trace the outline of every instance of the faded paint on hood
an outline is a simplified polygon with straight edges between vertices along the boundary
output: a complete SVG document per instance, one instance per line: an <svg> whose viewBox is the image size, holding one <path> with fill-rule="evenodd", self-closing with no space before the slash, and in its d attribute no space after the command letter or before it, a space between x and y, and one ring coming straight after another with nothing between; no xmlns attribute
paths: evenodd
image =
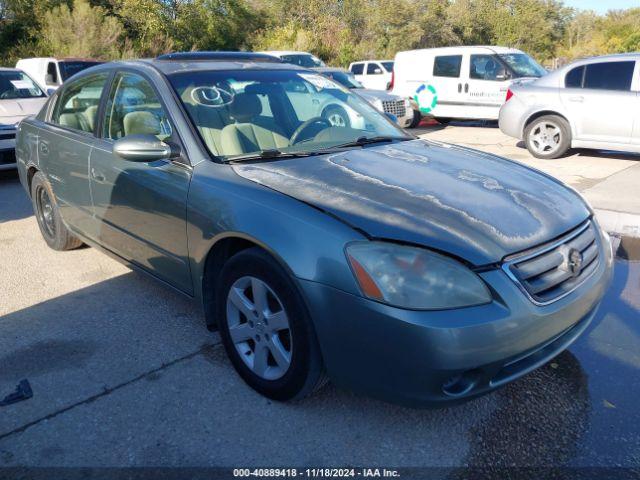
<svg viewBox="0 0 640 480"><path fill-rule="evenodd" d="M546 242L578 225L590 215L589 209L575 193L558 182L523 165L502 158L469 149L417 140L320 156L250 164L238 164L233 167L239 175L327 211L374 237L390 239L428 246L460 257L476 265L498 262L506 256Z"/></svg>
<svg viewBox="0 0 640 480"><path fill-rule="evenodd" d="M36 115L47 101L47 97L36 97L38 98L16 99L0 99L0 124L14 124L31 115Z"/></svg>

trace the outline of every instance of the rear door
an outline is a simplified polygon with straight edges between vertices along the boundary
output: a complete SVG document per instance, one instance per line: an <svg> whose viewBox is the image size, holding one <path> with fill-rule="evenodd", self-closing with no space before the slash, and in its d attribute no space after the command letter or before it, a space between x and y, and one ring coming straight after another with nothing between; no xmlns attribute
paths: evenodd
<svg viewBox="0 0 640 480"><path fill-rule="evenodd" d="M574 138L581 141L617 144L631 143L634 122L638 109L638 96L636 91L632 91L636 62L632 60L621 60L593 63L579 66L569 71L565 77L565 88L560 90L561 101L570 117Z"/></svg>
<svg viewBox="0 0 640 480"><path fill-rule="evenodd" d="M463 85L465 101L472 110L475 118L484 119L497 119L500 107L504 102L508 88L507 71L503 63L493 54L471 54L469 57L468 78Z"/></svg>
<svg viewBox="0 0 640 480"><path fill-rule="evenodd" d="M70 227L90 237L93 236L95 226L92 217L92 207L88 172L90 152L96 139L94 134L95 120L99 102L109 76L108 71L74 80L65 85L57 94L55 105L46 129L42 129L38 144L40 166L50 182L64 220Z"/></svg>
<svg viewBox="0 0 640 480"><path fill-rule="evenodd" d="M113 153L113 146L116 140L135 134L152 134L162 141L180 144L179 138L165 104L150 80L138 73L131 71L121 71L115 75L101 114L100 139L91 155L89 168L94 209L98 227L98 236L101 244L124 258L147 270L173 286L187 293L193 292L188 259L186 228L186 211L187 197L191 176L191 168L185 159L161 160L143 163L124 160Z"/></svg>

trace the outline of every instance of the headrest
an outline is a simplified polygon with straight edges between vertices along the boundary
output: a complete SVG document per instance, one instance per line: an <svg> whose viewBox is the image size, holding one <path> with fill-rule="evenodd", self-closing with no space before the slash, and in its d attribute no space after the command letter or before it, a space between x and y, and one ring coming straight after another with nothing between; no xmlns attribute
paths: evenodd
<svg viewBox="0 0 640 480"><path fill-rule="evenodd" d="M161 133L161 127L160 122L156 116L152 113L147 111L137 111L126 114L123 120L124 133L125 135L138 134L150 134L157 135Z"/></svg>
<svg viewBox="0 0 640 480"><path fill-rule="evenodd" d="M262 110L262 105L258 95L247 93L239 93L234 96L233 102L229 106L229 113L239 123L249 122L252 118L261 114Z"/></svg>

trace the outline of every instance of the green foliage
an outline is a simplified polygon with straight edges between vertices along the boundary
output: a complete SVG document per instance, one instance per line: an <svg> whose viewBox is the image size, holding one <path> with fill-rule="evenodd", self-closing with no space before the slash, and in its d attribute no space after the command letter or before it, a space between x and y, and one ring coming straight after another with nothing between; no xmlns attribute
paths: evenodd
<svg viewBox="0 0 640 480"><path fill-rule="evenodd" d="M90 56L101 58L147 57L174 50L195 50L278 49L310 51L332 64L344 66L354 60L366 58L392 58L398 50L455 45L491 44L517 47L528 52L542 62L561 57L568 59L589 55L640 50L640 8L612 11L600 16L592 12L566 8L560 0L0 0L0 62L11 65L20 57L48 54Z"/></svg>

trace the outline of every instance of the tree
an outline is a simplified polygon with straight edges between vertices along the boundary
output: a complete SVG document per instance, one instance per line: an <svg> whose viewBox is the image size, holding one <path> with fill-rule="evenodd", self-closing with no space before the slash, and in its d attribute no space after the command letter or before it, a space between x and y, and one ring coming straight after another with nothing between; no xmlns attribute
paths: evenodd
<svg viewBox="0 0 640 480"><path fill-rule="evenodd" d="M87 0L74 0L72 8L64 4L53 8L45 13L42 25L40 47L41 52L53 55L87 57L106 59L121 57L123 28L115 17L106 15L106 11L100 7L92 7Z"/></svg>

